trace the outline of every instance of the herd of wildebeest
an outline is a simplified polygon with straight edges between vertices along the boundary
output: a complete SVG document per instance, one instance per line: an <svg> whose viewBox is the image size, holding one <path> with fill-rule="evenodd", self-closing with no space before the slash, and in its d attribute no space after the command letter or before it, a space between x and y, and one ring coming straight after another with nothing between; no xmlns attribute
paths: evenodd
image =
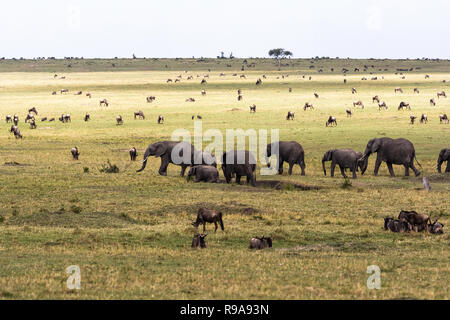
<svg viewBox="0 0 450 320"><path fill-rule="evenodd" d="M421 167L416 157L414 146L409 140L401 138L395 139L387 137L369 139L364 153L350 149L334 149L326 151L322 159L323 174L326 175L325 161L331 161L331 177L334 177L335 166L339 166L342 176L347 179L346 169L350 169L353 179L357 178L356 172L360 171L363 176L367 168L369 155L377 153L374 172L375 177L382 162L386 162L390 175L394 176L393 165L403 165L405 169L405 176L409 176L409 168L418 176L421 172L414 166L414 160ZM219 175L215 156L206 151L196 150L189 142L159 141L149 145L144 154L144 158L140 172L145 169L148 158L152 156L161 158L161 164L158 173L163 176L167 175L167 168L170 163L180 165L181 169L180 175L184 177L185 171L189 166L187 181L194 177L194 182L202 182L219 183ZM233 177L239 185L241 177L245 176L249 185L256 186L256 161L253 155L247 150L231 150L221 155L221 166L226 182L230 183ZM267 167L271 167L269 159L273 154L277 158L278 174L282 174L284 161L289 164L288 175L292 174L293 165L299 164L301 171L301 175L305 175L305 153L303 147L297 141L279 141L267 145L266 154ZM397 219L385 217L384 228L393 232L422 231L434 233L443 233L443 225L436 220L432 223L429 216L412 211L406 211L402 210ZM204 232L206 223L214 223L217 231L217 222L224 231L224 226L221 212L205 208L200 208L197 215L197 220L192 224L197 228L202 223ZM442 163L447 162L445 172L450 172L450 148L443 148L438 155L437 166L437 171L442 174ZM251 238L249 247L258 249L272 247L272 238L263 236ZM13 123L9 130L17 138L22 139L23 137L18 126L19 118L16 113L14 116L6 115L5 119L6 123ZM38 112L35 106L28 110L24 123L29 123L31 129L37 129L36 118ZM202 233L194 236L192 247L206 248L206 234ZM372 103L377 103L379 110L388 109L388 105L376 95L372 99ZM337 126L337 118L331 114L326 121L326 127ZM64 123L71 122L71 115L62 113L58 120ZM134 113L134 119L146 120L143 110L139 110ZM78 160L80 153L78 147L72 147L71 152L73 159ZM133 146L129 151L131 161L135 161L137 157L137 149ZM405 101L401 101L397 109L401 110L406 109L411 110L410 104ZM439 115L440 124L449 124L448 116L444 113ZM110 103L105 98L99 101L99 107L108 107ZM304 112L308 109L314 110L313 103L306 102L303 108ZM427 114L421 114L420 123L425 124L429 121ZM353 101L353 107L365 107L361 100ZM285 120L294 120L294 112L289 110ZM243 100L242 89L237 89L237 101ZM119 114L116 118L117 125L123 125L123 117ZM437 99L448 97L444 91L439 91L437 95ZM156 96L147 96L145 102L150 103L156 100ZM164 115L158 115L157 124L164 124ZM209 75L204 75L200 85L206 85ZM256 105L252 104L249 108L251 113L256 113ZM92 119L90 114L86 113L84 117L85 123ZM42 117L40 121L55 121L55 118ZM429 101L431 106L436 106L436 100L432 97ZM347 118L352 116L352 111L349 107L346 111ZM410 114L410 123L414 124L416 116ZM69 94L69 89L61 89L60 94ZM403 93L402 88L396 87L394 93ZM203 119L200 115L192 115L192 119ZM262 84L261 77L255 82L258 86ZM188 98L185 102L195 102L195 98ZM414 87L413 94L419 94L419 89ZM179 82L183 75L179 75L174 82ZM358 89L352 88L351 93L356 94ZM202 89L201 95L206 96L206 90ZM82 95L83 91L78 91L74 95ZM319 100L319 94L315 92L314 97ZM87 98L92 98L91 93L86 93ZM176 161L173 157L179 157L182 161ZM188 156L183 157L183 153L189 152ZM430 75L425 75L425 79L429 79ZM282 75L283 79L290 75ZM169 78L166 83L173 82ZM262 79L268 78L263 74ZM52 96L58 93L53 91ZM194 77L189 76L188 81ZM291 87L288 92L293 92Z"/></svg>

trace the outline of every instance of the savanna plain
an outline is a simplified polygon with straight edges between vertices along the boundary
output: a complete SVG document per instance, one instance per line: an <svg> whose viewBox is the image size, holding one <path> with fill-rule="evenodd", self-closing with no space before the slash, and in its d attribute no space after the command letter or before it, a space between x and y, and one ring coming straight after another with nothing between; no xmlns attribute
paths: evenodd
<svg viewBox="0 0 450 320"><path fill-rule="evenodd" d="M429 60L282 59L281 70L273 59L181 59L2 60L0 66L0 299L449 299L449 259L450 173L437 174L436 163L439 151L450 146L450 125L439 122L439 114L450 113L450 99L436 96L438 91L450 92L450 61ZM258 170L264 165L258 161L256 181L271 181L257 186L218 183L195 183L179 176L180 166L169 165L167 177L157 174L161 159L152 157L144 171L138 173L145 149L150 143L170 139L174 130L181 128L193 132L193 115L201 115L203 130L218 129L225 135L225 129L279 129L280 140L297 140L305 150L306 176L301 176L299 166L288 176L286 164L283 175L261 176ZM407 138L414 144L422 175L405 177L403 167L394 165L396 176L391 178L384 162L377 177L373 173L376 154L370 157L366 174L345 181L337 169L334 178L323 174L321 158L328 149L349 148L363 152L368 141L376 137ZM401 209L425 213L445 224L443 235L422 232L394 233L383 230L383 217L396 217ZM207 225L207 249L191 249L192 237L197 231L191 224L202 206L222 211L225 228L214 233L214 225ZM68 290L66 267L79 265L81 273L81 289ZM366 285L369 265L378 265L381 271L381 289L370 290ZM273 248L255 251L248 248L250 238L262 235L273 237ZM15 139L4 119L7 114L19 114L22 139ZM38 110L35 130L23 121L31 106ZM385 101L389 109L380 111L372 99L375 94ZM130 162L128 149L137 147L138 161ZM62 113L70 113L72 121L64 124L57 119ZM115 173L101 172L108 162L120 170ZM409 102L411 110L397 111L400 100ZM329 115L337 117L337 126L325 127ZM432 188L428 193L423 187L422 176L427 176ZM133 111L144 111L146 120L133 119ZM73 159L70 151L76 145L80 152L79 161ZM423 112L428 115L428 123L422 125L418 120ZM313 103L314 110L302 110L305 102ZM366 108L352 107L355 100L361 100ZM287 111L295 112L295 120L286 120ZM99 106L100 99L108 99L109 107ZM42 117L56 117L56 122L41 121ZM243 100L237 101L237 89L242 89ZM157 124L158 115L164 115L165 124ZM116 125L117 115L123 116L123 125ZM418 116L415 124L410 124L410 114ZM155 102L147 103L146 96L156 96ZM251 104L257 105L256 113L248 112ZM351 108L354 116L346 117L346 108ZM394 93L395 87L401 87L404 93ZM429 104L431 97L437 101L435 107ZM199 84L206 74L207 84ZM180 76L180 82L167 82ZM82 120L87 112L91 121ZM344 78L342 67L349 70ZM254 85L259 77L263 84ZM191 96L196 102L185 102Z"/></svg>

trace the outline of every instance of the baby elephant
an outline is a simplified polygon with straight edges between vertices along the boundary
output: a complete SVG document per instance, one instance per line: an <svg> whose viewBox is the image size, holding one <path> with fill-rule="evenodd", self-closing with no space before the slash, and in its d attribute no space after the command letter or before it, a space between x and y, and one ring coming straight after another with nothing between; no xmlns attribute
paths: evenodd
<svg viewBox="0 0 450 320"><path fill-rule="evenodd" d="M389 230L393 232L408 232L412 230L411 224L407 221L403 219L399 220L394 220L393 218L387 217L385 218L384 219L384 226L385 230Z"/></svg>
<svg viewBox="0 0 450 320"><path fill-rule="evenodd" d="M401 210L399 214L398 219L402 220L406 220L416 231L421 231L426 229L427 225L430 221L430 217L424 214L420 214L414 211L407 211Z"/></svg>
<svg viewBox="0 0 450 320"><path fill-rule="evenodd" d="M196 165L198 166L193 166L189 171L187 178L188 183L190 180L191 176L195 176L195 178L194 182L201 182L201 181L213 183L218 183L219 181L219 175L218 171L214 166L204 165Z"/></svg>
<svg viewBox="0 0 450 320"><path fill-rule="evenodd" d="M75 147L71 149L71 153L74 159L77 160L78 160L79 154L80 154L77 147Z"/></svg>
<svg viewBox="0 0 450 320"><path fill-rule="evenodd" d="M272 246L272 239L269 237L264 237L264 234L261 238L255 237L252 238L250 242L249 249L258 249L271 248Z"/></svg>
<svg viewBox="0 0 450 320"><path fill-rule="evenodd" d="M208 234L196 234L198 235L194 235L191 246L192 248L196 248L200 246L202 249L205 248L206 248L206 243L205 239L207 235Z"/></svg>
<svg viewBox="0 0 450 320"><path fill-rule="evenodd" d="M132 147L129 151L130 156L131 160L132 161L136 161L137 153L137 151L135 147Z"/></svg>
<svg viewBox="0 0 450 320"><path fill-rule="evenodd" d="M325 161L332 161L331 166L331 177L334 177L334 172L336 164L339 165L340 170L343 177L346 178L345 169L348 168L351 170L353 179L357 179L356 173L358 170L358 166L361 170L361 174L365 174L364 173L367 167L368 159L360 160L363 156L361 152L355 151L351 149L336 149L334 150L330 150L325 153L322 159L322 164L324 175L326 175Z"/></svg>
<svg viewBox="0 0 450 320"><path fill-rule="evenodd" d="M222 213L218 211L205 208L201 207L198 211L197 217L196 221L192 223L193 226L197 228L202 222L203 226L203 232L205 232L206 225L207 221L209 223L214 223L215 225L215 231L216 233L218 227L217 224L218 221L220 225L223 232L224 226L222 218Z"/></svg>

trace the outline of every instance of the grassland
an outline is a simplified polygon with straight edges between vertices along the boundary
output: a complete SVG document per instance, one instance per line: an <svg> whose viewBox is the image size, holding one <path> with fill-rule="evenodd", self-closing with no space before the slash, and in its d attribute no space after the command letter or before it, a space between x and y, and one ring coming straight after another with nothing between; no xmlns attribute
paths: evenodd
<svg viewBox="0 0 450 320"><path fill-rule="evenodd" d="M11 299L358 299L449 299L449 233L440 236L420 233L396 234L383 231L383 216L396 216L401 209L412 209L432 215L448 226L450 211L450 175L436 173L437 155L442 148L449 147L450 125L439 124L438 114L450 112L450 99L440 98L434 108L428 101L443 89L449 94L450 61L336 60L289 60L278 72L273 60L248 59L256 65L241 72L242 60L151 60L119 60L37 61L0 61L0 255L0 298ZM168 140L176 128L193 129L193 114L203 115L203 129L280 129L280 139L300 141L306 152L306 176L300 176L300 169L295 167L293 176L257 177L258 181L279 180L287 184L280 189L240 185L189 183L179 177L179 166L169 166L168 177L158 176L159 159L152 159L143 173L135 173L141 162L131 163L127 151L134 145L138 150L140 161L147 144L160 140ZM373 177L374 157L370 157L368 172L345 189L339 173L333 178L323 176L320 158L328 149L347 147L362 151L369 139L380 136L405 137L414 143L421 170L430 180L432 192L424 191L420 177L403 178L403 168L395 166L396 178L390 178L385 164L381 167L379 177ZM191 251L190 244L195 230L191 225L198 207L204 205L219 209L224 213L225 231L214 234L208 225L208 249ZM22 121L32 105L40 111L37 119L71 113L72 123L37 121L38 129L32 130ZM247 250L250 237L263 234L274 237L274 249L255 252ZM81 290L67 290L65 268L78 264L81 269ZM381 290L368 290L366 267L375 264L381 268ZM17 140L8 132L9 126L3 121L5 114L19 114L23 140ZM353 118L346 118L344 110L359 98L366 105L364 110L353 108ZM409 114L428 114L429 123L409 125ZM114 174L101 173L98 169L108 161L119 166L121 172ZM371 98L376 94L388 104L388 111L379 111ZM319 190L303 191L290 187L289 183L317 186ZM337 116L338 127L325 128L325 121L330 114ZM80 161L71 160L70 149L76 145L81 150ZM414 68L404 79L394 73L397 68ZM412 111L396 111L401 100L411 103ZM144 110L147 120L133 120L133 111ZM340 71L344 66L351 69L345 85ZM315 111L302 111L306 100L314 104ZM51 91L68 88L69 94L52 96ZM165 83L168 78L175 79L178 74L184 75L180 83ZM362 77L384 76L384 80L360 81ZM92 93L92 99L74 94L78 90ZM104 97L111 103L108 109L97 105ZM211 75L206 86L199 85L203 74ZM285 121L288 110L295 112L295 121ZM124 119L124 126L116 126L115 119L120 113ZM156 124L158 114L165 115L165 125ZM257 114L249 114L249 104L257 104ZM267 76L260 87L254 85L263 73ZM155 103L144 102L147 95L157 96ZM243 91L243 102L236 99L238 87ZM403 87L404 94L394 94L394 87ZM91 121L83 122L85 112L91 113ZM232 73L245 74L247 79L233 77ZM184 102L187 97L195 97L196 103ZM319 93L320 99L314 99L313 92ZM412 94L416 86L421 94ZM359 91L351 95L352 86ZM199 94L204 87L206 96Z"/></svg>

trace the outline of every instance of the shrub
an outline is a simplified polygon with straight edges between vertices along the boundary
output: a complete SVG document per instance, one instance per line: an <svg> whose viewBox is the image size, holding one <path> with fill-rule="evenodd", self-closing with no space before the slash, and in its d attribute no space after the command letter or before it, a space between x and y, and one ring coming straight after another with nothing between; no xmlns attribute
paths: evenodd
<svg viewBox="0 0 450 320"><path fill-rule="evenodd" d="M108 158L106 165L102 165L102 168L99 169L100 172L107 173L117 173L119 172L119 168L114 164L111 164Z"/></svg>

